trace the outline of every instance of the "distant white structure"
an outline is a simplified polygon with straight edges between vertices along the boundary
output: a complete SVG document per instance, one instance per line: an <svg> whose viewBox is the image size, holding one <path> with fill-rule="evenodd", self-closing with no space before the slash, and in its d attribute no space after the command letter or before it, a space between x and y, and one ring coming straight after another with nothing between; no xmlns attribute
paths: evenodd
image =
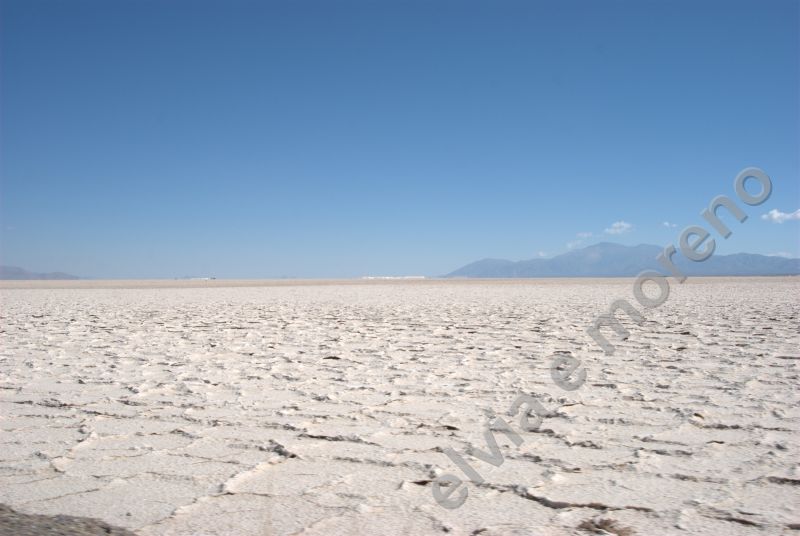
<svg viewBox="0 0 800 536"><path fill-rule="evenodd" d="M422 280L427 278L424 276L364 276L360 279L367 280Z"/></svg>

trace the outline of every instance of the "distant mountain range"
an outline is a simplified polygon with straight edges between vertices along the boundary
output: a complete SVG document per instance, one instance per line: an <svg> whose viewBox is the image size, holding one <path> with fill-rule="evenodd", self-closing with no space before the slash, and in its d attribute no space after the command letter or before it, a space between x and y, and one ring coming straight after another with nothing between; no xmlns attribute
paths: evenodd
<svg viewBox="0 0 800 536"><path fill-rule="evenodd" d="M60 272L40 273L30 272L22 268L11 266L0 266L0 280L71 280L80 279L80 277Z"/></svg>
<svg viewBox="0 0 800 536"><path fill-rule="evenodd" d="M667 270L655 259L664 249L654 245L627 246L605 242L586 247L551 258L514 261L499 259L484 259L471 263L444 276L450 278L525 278L566 277L614 277L635 276L644 270L653 269L665 274ZM679 251L672 258L676 265L686 276L744 276L767 275L800 275L800 259L796 259L743 253L728 255L713 255L704 262L695 262L685 259Z"/></svg>

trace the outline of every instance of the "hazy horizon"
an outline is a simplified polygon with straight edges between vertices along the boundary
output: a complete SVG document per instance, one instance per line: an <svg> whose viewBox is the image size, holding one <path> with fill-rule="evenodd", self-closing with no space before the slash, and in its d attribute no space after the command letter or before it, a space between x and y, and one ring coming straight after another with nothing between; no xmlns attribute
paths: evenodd
<svg viewBox="0 0 800 536"><path fill-rule="evenodd" d="M654 244L642 244L627 246L612 242L599 242L568 251L571 255L564 254L535 257L531 259L504 259L486 258L478 259L442 274L384 274L378 275L366 273L356 276L338 278L321 276L302 278L288 274L277 277L238 277L232 278L218 277L214 274L198 274L166 275L142 278L112 278L100 276L86 277L79 274L70 274L59 271L36 272L15 266L0 265L0 280L31 280L27 277L15 277L17 269L40 280L141 280L204 280L211 279L241 281L265 280L269 281L300 280L321 281L332 280L375 279L433 279L474 277L483 278L550 278L565 279L580 278L633 277L642 271L653 268L660 269L654 258L665 248ZM571 274L564 271L548 275L477 275L468 271L470 267L488 262L507 263L518 265L525 263L537 263L560 259L584 252L603 251L615 251L621 248L621 251L599 260L599 264L595 264L598 273ZM737 273L730 272L737 267L726 264L736 255L755 255L747 252L739 252L729 255L715 255L711 265L703 263L697 265L685 259L678 261L691 277L779 276L800 275L800 265L791 268L775 266L773 260L767 265L765 257L774 257L787 261L800 260L796 257L788 257L784 255L758 256L760 264L750 264ZM622 261L628 266L632 261L640 262L646 261L638 267L635 263L627 268L626 273L615 273L612 264ZM634 252L642 247L653 251L643 256ZM569 267L580 270L582 260L578 259Z"/></svg>

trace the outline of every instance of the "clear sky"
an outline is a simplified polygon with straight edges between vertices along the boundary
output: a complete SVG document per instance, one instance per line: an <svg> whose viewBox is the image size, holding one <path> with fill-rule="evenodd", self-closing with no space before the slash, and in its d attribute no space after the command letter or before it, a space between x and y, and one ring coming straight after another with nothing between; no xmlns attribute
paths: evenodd
<svg viewBox="0 0 800 536"><path fill-rule="evenodd" d="M2 263L37 271L64 271L88 277L346 277L366 275L438 275L485 256L521 260L598 242L675 244L683 226L702 222L699 213L716 194L734 195L733 178L746 166L762 167L774 181L773 195L764 205L746 208L750 218L726 240L718 240L718 251L800 255L800 220L788 216L800 208L799 3L795 0L622 2L400 1L76 1L2 0L0 246Z"/></svg>

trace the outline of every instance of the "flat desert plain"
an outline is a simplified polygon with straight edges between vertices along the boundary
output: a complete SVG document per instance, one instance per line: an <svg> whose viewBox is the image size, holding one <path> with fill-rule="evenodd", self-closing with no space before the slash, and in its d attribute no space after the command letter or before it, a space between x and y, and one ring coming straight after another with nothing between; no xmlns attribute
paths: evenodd
<svg viewBox="0 0 800 536"><path fill-rule="evenodd" d="M646 312L642 326L623 319L631 334L625 341L608 332L617 352L606 356L584 330L618 298L633 300L631 280L410 281L404 282L4 282L0 291L0 502L26 514L89 516L143 535L424 535L711 534L715 535L796 534L800 526L800 452L798 388L800 278L699 278L673 284L666 304ZM578 390L564 391L552 382L550 367L553 356L569 354L581 360L588 379ZM536 396L551 413L535 431L524 431L507 409L520 394ZM462 507L446 510L432 498L433 481L445 472L459 476L468 495ZM496 466L465 454L470 445L488 452L485 429L495 414L504 417L518 438L494 431L502 462ZM443 451L453 447L481 476L483 483L473 484Z"/></svg>

